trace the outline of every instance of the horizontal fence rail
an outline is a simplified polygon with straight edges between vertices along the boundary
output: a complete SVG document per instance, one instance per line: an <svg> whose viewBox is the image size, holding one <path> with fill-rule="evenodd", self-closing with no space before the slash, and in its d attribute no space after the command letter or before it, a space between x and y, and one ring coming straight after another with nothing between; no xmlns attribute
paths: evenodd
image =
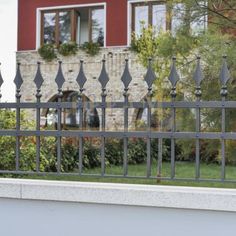
<svg viewBox="0 0 236 236"><path fill-rule="evenodd" d="M63 101L63 87L65 80L62 69L62 62L59 62L58 72L55 81L58 88L56 102L41 102L41 88L44 82L39 63L34 81L36 88L36 102L21 102L21 88L24 82L20 70L20 64L17 65L17 71L14 81L16 88L16 102L12 103L6 103L0 102L0 109L11 109L15 111L15 129L10 130L0 129L0 136L15 137L15 166L14 170L0 170L0 174L25 174L73 176L81 176L129 178L142 178L162 180L205 181L236 182L236 179L226 179L226 140L236 140L236 132L226 132L226 109L236 109L236 101L227 101L227 83L230 78L230 74L227 64L226 57L224 57L220 75L221 89L221 101L201 101L201 84L203 77L200 62L200 58L197 58L197 66L193 77L196 89L195 91L196 101L177 101L176 85L180 79L175 64L177 59L173 58L169 79L171 84L170 101L163 102L155 101L153 95L153 84L157 78L152 68L152 63L149 59L149 64L144 79L147 84L147 96L145 100L141 102L134 102L129 100L129 86L132 80L129 68L128 60L126 60L125 68L121 80L124 86L123 94L124 98L123 102L119 101L106 102L107 93L106 86L109 81L109 77L106 71L105 60L102 61L102 68L101 73L98 79L101 85L101 102L83 101L84 91L84 86L87 80L83 67L83 61L80 62L80 70L76 79L79 87L77 101L73 101L67 102ZM201 141L205 139L219 140L221 146L220 175L220 179L205 179L201 178L200 166L201 152ZM176 141L179 139L192 139L195 143L195 172L193 178L180 178L176 177ZM140 138L145 139L146 147L146 174L142 176L129 175L129 162L128 158L129 144L129 139ZM106 173L106 141L110 138L121 139L123 142L123 161L122 174L110 174ZM100 138L100 160L101 164L100 173L96 174L90 174L84 171L83 161L84 159L84 147L86 138ZM78 139L78 166L73 172L69 173L62 169L62 160L63 138L72 137ZM40 140L44 137L56 137L56 170L46 172L40 170L41 160L41 151L42 145ZM35 144L36 150L34 170L21 170L21 139L25 137L35 137ZM201 111L208 108L220 109L221 113L219 118L221 122L221 130L217 132L201 132ZM180 108L187 109L194 109L196 116L195 131L187 132L178 131L176 124L176 109ZM151 124L151 114L153 109L170 109L170 130L166 131L157 131L152 129ZM147 127L143 131L130 130L129 125L129 113L130 109L147 109ZM106 129L106 115L107 109L114 109L121 109L123 113L124 122L122 130L110 131ZM99 130L86 130L83 119L86 109L101 109L101 122ZM79 124L76 130L64 130L62 124L62 114L65 109L77 109L79 112ZM55 130L47 130L42 128L40 124L42 109L56 109L57 125ZM35 129L31 130L23 129L21 122L21 113L22 109L34 109L36 113L35 124ZM163 139L170 139L170 176L166 177L162 175L163 153ZM153 176L152 169L153 162L152 157L152 142L153 138L158 144L158 157L156 167L156 172ZM0 74L0 88L3 83L2 76Z"/></svg>

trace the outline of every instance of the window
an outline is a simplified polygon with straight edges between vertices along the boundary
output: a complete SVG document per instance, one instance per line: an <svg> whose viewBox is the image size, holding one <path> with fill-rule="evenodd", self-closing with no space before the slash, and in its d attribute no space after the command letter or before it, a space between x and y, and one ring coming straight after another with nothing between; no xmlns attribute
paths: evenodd
<svg viewBox="0 0 236 236"><path fill-rule="evenodd" d="M150 25L151 25L158 34L160 31L171 30L174 36L177 30L183 22L184 17L186 12L185 5L182 3L176 3L171 6L162 1L145 1L147 2L132 3L132 31L138 36L140 36L143 28L145 28ZM190 29L192 33L198 32L204 30L206 25L206 17L203 16L196 18L196 16L194 21L190 22ZM193 15L197 13L193 11L191 14Z"/></svg>
<svg viewBox="0 0 236 236"><path fill-rule="evenodd" d="M42 11L41 24L41 45L46 44L52 43L58 45L72 41L76 42L80 45L86 42L94 42L99 43L100 46L104 46L104 32L105 16L103 7L81 7L83 8L66 9L50 11Z"/></svg>
<svg viewBox="0 0 236 236"><path fill-rule="evenodd" d="M64 130L73 129L78 129L80 126L80 110L76 108L71 108L73 109L62 109L62 117L61 121L62 127ZM89 129L95 129L95 130L99 129L99 118L98 113L96 108L85 108L83 114L83 124L84 128ZM57 111L56 109L52 109L50 108L45 111L46 122L45 127L51 128L55 128L56 130L58 120L57 117ZM78 92L74 91L67 91L63 93L62 101L65 102L78 102ZM57 97L55 94L50 100L50 102L55 102L57 101ZM86 102L91 101L85 96L82 97L83 102Z"/></svg>
<svg viewBox="0 0 236 236"><path fill-rule="evenodd" d="M141 3L136 3L132 4L132 31L136 33L139 36L141 33L143 28L147 27L149 25L153 26L156 31L158 32L162 30L166 30L167 24L166 4L159 2L143 2Z"/></svg>

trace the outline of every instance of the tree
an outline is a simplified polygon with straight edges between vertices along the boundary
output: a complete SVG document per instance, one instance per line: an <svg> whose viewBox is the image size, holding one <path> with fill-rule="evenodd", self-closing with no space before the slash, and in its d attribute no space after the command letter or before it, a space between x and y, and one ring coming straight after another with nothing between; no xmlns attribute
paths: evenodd
<svg viewBox="0 0 236 236"><path fill-rule="evenodd" d="M169 1L168 4L175 10L171 13L180 16L181 24L174 35L171 31L161 32L157 35L151 26L143 29L141 36L133 35L132 49L137 52L140 62L146 66L149 57L153 57L153 66L158 78L156 85L155 95L158 101L170 99L169 91L170 87L168 80L171 59L172 55L177 57L177 65L182 81L177 84L177 100L195 100L195 85L193 79L193 74L196 64L197 56L201 56L201 61L204 78L202 85L202 100L221 100L220 92L221 88L219 77L222 61L222 56L226 55L232 78L228 87L230 100L236 100L236 84L234 79L236 74L236 53L236 41L234 35L227 29L235 29L235 16L230 12L235 8L236 2L232 1L208 1L208 5L204 1L190 0L184 0L182 5L177 5L180 7L172 7L180 1ZM202 131L220 131L221 123L221 115L220 110L208 109L203 109L201 113L202 115ZM181 109L177 115L177 120L179 130L195 131L194 121L196 115L190 109L187 113ZM208 13L209 23L205 30L194 35L191 30L191 23L203 18ZM228 110L226 118L228 131L235 130L236 122L236 114L235 110ZM232 163L234 158L232 150L235 141L227 142L227 149L230 150L227 156L227 161ZM211 150L215 152L218 146L218 142L207 142L208 147L207 151ZM192 149L191 145L183 145L185 155L189 155ZM168 116L168 113L161 113L158 117ZM222 35L222 28L226 28L224 35ZM215 160L219 157L215 153ZM210 156L207 152L205 156ZM217 9L220 9L219 13Z"/></svg>

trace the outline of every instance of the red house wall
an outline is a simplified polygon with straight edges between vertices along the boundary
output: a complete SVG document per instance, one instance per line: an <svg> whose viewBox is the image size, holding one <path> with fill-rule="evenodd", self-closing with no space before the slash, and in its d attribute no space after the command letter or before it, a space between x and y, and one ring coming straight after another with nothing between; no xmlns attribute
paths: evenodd
<svg viewBox="0 0 236 236"><path fill-rule="evenodd" d="M106 42L107 46L118 46L127 45L127 0L18 0L18 51L25 50L36 50L36 8L69 5L81 4L98 3L107 2L107 23L106 36L107 34Z"/></svg>

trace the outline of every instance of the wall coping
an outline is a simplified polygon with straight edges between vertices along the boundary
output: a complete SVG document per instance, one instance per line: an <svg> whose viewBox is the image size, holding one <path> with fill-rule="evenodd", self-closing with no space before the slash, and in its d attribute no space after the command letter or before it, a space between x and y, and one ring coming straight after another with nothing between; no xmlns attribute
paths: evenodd
<svg viewBox="0 0 236 236"><path fill-rule="evenodd" d="M183 187L163 186L141 185L118 184L98 183L54 181L34 180L10 179L0 179L0 198L5 198L25 200L54 201L72 202L101 204L124 205L132 206L155 207L167 208L188 209L236 212L236 190L232 189L203 188L195 187Z"/></svg>

